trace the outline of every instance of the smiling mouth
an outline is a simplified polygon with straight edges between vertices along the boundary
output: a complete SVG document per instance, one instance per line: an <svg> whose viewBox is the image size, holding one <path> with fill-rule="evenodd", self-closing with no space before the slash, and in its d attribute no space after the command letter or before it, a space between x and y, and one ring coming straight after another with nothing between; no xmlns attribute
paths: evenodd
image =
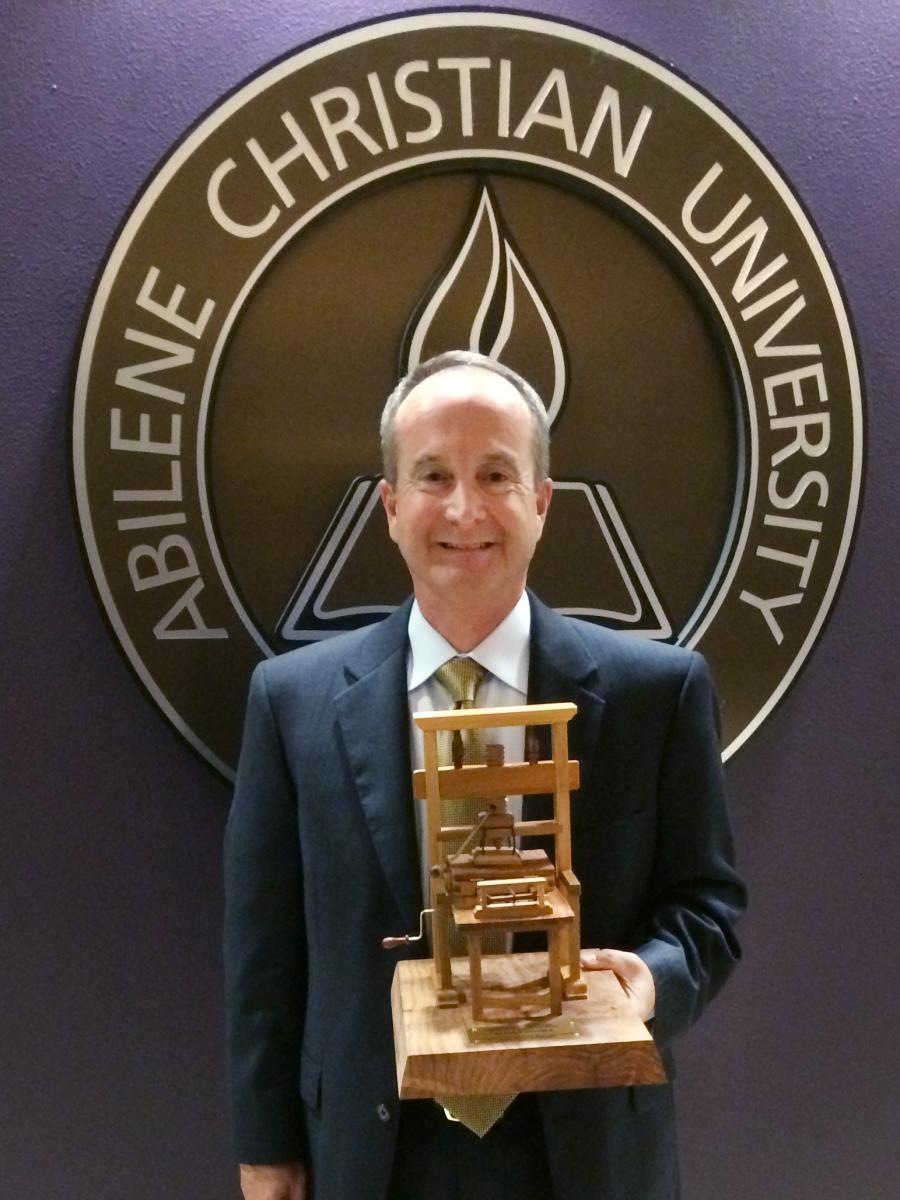
<svg viewBox="0 0 900 1200"><path fill-rule="evenodd" d="M439 543L442 548L454 551L476 551L490 548L494 543L489 541L483 542L461 543L443 541Z"/></svg>

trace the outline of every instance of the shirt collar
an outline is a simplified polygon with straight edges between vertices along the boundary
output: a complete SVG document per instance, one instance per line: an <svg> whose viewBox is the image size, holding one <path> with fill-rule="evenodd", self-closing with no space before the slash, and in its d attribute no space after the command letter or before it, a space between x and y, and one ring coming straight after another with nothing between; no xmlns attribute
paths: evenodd
<svg viewBox="0 0 900 1200"><path fill-rule="evenodd" d="M490 673L519 692L527 695L531 610L527 595L523 592L518 602L494 630L466 655L482 665ZM411 609L408 627L409 640L408 689L412 690L426 681L444 663L458 654L454 647L428 623L415 600Z"/></svg>

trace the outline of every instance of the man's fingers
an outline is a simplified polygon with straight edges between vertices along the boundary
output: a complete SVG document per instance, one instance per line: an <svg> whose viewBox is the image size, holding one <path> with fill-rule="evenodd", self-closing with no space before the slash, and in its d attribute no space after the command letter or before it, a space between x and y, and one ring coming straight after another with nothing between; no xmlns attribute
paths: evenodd
<svg viewBox="0 0 900 1200"><path fill-rule="evenodd" d="M303 1200L306 1196L306 1174L302 1163L289 1163L285 1164L240 1164L240 1182L244 1200Z"/></svg>
<svg viewBox="0 0 900 1200"><path fill-rule="evenodd" d="M617 971L622 968L622 952L606 949L591 948L581 951L581 964L583 968L588 970L611 969Z"/></svg>
<svg viewBox="0 0 900 1200"><path fill-rule="evenodd" d="M609 949L590 949L581 953L581 962L582 968L588 970L612 970L626 993L632 996L633 990L631 985L634 973L633 966L627 961L628 957L621 952Z"/></svg>
<svg viewBox="0 0 900 1200"><path fill-rule="evenodd" d="M642 1020L647 1020L654 1011L655 1003L655 987L652 975L648 967L638 955L628 951L590 948L581 952L581 965L584 970L597 970L608 969L613 971L623 989L634 1004L637 1012Z"/></svg>

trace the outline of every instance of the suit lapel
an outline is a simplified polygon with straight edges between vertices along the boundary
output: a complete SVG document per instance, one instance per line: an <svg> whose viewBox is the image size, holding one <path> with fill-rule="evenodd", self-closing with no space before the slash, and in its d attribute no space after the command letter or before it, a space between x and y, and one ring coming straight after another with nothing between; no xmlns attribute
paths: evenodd
<svg viewBox="0 0 900 1200"><path fill-rule="evenodd" d="M605 707L602 691L601 667L589 653L571 622L550 610L529 591L532 616L528 703L548 703L570 701L577 705L578 713L569 726L569 756L582 764L580 795L586 797L594 794L589 766L597 757L595 750ZM533 820L548 815L549 797L525 798L525 816ZM542 730L541 757L550 757L549 730ZM572 811L577 811L577 800Z"/></svg>
<svg viewBox="0 0 900 1200"><path fill-rule="evenodd" d="M335 698L344 743L358 791L359 799L382 870L408 930L416 928L422 905L419 862L411 784L406 651L409 602L371 630L344 667L348 687Z"/></svg>

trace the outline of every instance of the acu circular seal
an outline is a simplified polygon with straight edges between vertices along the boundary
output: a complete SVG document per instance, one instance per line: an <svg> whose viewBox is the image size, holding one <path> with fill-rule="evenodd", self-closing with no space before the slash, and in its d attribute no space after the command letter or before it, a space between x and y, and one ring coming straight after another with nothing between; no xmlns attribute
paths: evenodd
<svg viewBox="0 0 900 1200"><path fill-rule="evenodd" d="M247 678L258 659L380 619L402 600L408 585L377 508L378 414L399 373L441 349L470 347L501 358L530 378L545 399L553 426L555 492L550 527L530 574L535 588L554 608L628 632L699 648L709 660L721 694L726 756L759 726L794 679L823 626L847 562L858 508L863 461L860 376L848 316L826 254L797 198L765 153L714 101L652 58L606 37L553 20L496 12L446 12L400 17L346 31L287 57L228 96L186 136L149 181L112 248L91 303L79 359L74 402L74 472L80 527L97 590L121 646L156 703L187 740L227 777L235 766Z"/></svg>

